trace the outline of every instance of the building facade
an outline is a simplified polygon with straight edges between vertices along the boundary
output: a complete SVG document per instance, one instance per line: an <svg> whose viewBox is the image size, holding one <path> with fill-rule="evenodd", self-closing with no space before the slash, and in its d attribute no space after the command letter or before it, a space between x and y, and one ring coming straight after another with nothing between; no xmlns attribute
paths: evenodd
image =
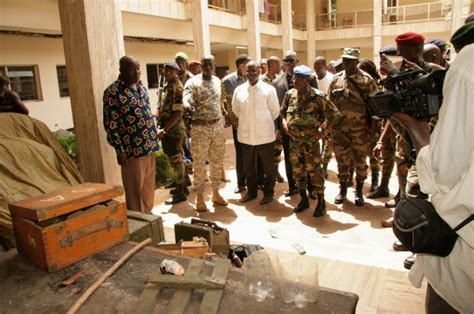
<svg viewBox="0 0 474 314"><path fill-rule="evenodd" d="M185 51L191 60L198 59L203 53L210 52L216 56L218 75L222 76L227 69L234 70L234 58L241 53L247 53L256 60L274 55L281 57L286 50L296 50L301 63L311 64L317 55L323 55L329 60L338 58L343 47L359 47L363 58L377 59L379 46L393 43L397 34L412 30L423 33L426 38L440 37L449 39L453 31L462 24L465 17L474 10L474 0L446 0L431 2L423 0L183 0L104 0L118 6L121 12L125 54L134 56L140 61L142 69L142 81L149 87L152 105L156 106L159 67L162 63L173 58L177 51ZM32 116L46 123L51 130L74 128L60 17L59 0L0 0L0 70L8 73L12 88L20 93ZM118 63L115 70L118 75Z"/></svg>

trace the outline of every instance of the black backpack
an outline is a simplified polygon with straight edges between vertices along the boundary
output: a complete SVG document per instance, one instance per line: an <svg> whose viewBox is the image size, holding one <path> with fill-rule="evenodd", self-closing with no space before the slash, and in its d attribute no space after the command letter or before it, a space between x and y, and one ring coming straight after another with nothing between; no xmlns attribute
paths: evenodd
<svg viewBox="0 0 474 314"><path fill-rule="evenodd" d="M414 253L425 253L444 257L450 254L458 237L456 232L468 223L473 220L474 215L471 215L455 228L453 229L439 216L431 202L418 198L408 198L400 200L394 212L393 231L395 235L408 249Z"/></svg>

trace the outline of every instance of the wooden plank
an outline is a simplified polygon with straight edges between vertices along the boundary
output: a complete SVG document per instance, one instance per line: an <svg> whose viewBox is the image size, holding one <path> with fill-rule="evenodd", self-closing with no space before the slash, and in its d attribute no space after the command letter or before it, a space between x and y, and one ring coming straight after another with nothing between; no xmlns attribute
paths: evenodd
<svg viewBox="0 0 474 314"><path fill-rule="evenodd" d="M192 290L176 290L171 301L168 306L166 313L173 314L180 314L184 312L192 294ZM199 275L204 262L200 259L192 259L186 271L184 276L194 276Z"/></svg>
<svg viewBox="0 0 474 314"><path fill-rule="evenodd" d="M196 275L178 276L162 275L158 275L152 277L149 281L151 282L167 288L186 289L223 289L225 284L212 281L210 277Z"/></svg>
<svg viewBox="0 0 474 314"><path fill-rule="evenodd" d="M219 290L207 290L202 301L199 311L200 314L204 314L217 313L220 304L221 298L224 292L224 288ZM230 260L226 259L217 259L212 273L211 277L221 280L226 280L229 270Z"/></svg>
<svg viewBox="0 0 474 314"><path fill-rule="evenodd" d="M138 302L137 301L137 306L135 310L136 313L152 313L155 307L157 302L157 298L160 291L160 287L157 285L153 283L149 283L144 290L141 295Z"/></svg>

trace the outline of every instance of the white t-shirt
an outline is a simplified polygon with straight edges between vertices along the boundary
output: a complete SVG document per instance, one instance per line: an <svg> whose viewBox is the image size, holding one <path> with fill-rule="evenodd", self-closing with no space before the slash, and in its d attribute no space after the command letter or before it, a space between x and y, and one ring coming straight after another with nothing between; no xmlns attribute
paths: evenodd
<svg viewBox="0 0 474 314"><path fill-rule="evenodd" d="M333 74L327 71L323 79L320 80L319 78L317 79L318 89L325 93L327 93L329 88L330 83L331 83L334 76Z"/></svg>

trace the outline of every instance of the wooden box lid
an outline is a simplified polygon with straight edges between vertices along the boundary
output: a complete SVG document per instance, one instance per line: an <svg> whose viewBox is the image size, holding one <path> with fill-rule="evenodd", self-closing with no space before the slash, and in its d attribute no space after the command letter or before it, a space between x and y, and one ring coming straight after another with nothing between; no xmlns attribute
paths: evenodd
<svg viewBox="0 0 474 314"><path fill-rule="evenodd" d="M84 208L91 206L118 196L123 195L123 187L98 183L85 183L78 185L58 190L45 194L26 199L9 204L9 209L12 215L23 217L35 221L42 221L59 216Z"/></svg>

